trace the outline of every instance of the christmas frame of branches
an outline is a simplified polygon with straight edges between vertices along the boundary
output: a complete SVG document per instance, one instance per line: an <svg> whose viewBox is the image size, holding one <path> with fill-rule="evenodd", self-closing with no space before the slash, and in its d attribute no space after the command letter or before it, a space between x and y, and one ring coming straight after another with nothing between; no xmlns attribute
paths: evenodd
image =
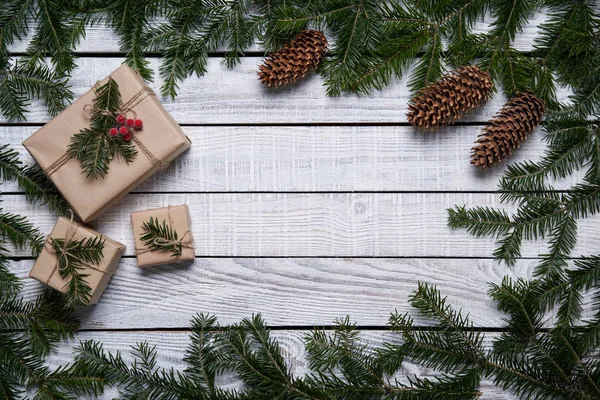
<svg viewBox="0 0 600 400"><path fill-rule="evenodd" d="M530 281L509 281L490 287L489 293L508 320L502 334L493 338L474 327L463 313L452 308L435 288L420 284L410 300L416 311L437 323L424 330L407 315L391 314L389 328L392 338L381 343L366 343L349 319L341 319L333 331L315 330L305 338L309 369L305 376L295 376L283 358L280 347L258 315L230 326L219 326L214 317L203 314L193 318L185 371L158 368L155 348L144 342L132 349L136 362L128 365L120 354L108 353L97 341L79 344L73 363L51 370L43 362L61 339L72 335L79 326L70 301L54 294L29 303L21 299L19 282L8 270L10 257L4 246L0 251L0 394L14 399L24 390L34 391L36 398L65 398L100 394L107 385L120 388L120 398L293 399L460 399L480 397L485 378L524 399L600 399L600 255L571 255L577 240L577 221L600 212L600 41L598 6L594 0L424 0L383 2L362 0L291 1L159 0L116 0L109 2L78 0L7 0L0 7L0 113L10 120L24 119L30 101L42 98L51 114L59 113L73 97L66 78L76 66L76 47L89 25L106 24L118 34L125 61L148 80L154 75L145 56L149 50L161 54L162 95L175 97L182 81L192 74L204 75L209 55L225 47L226 66L236 66L244 50L257 42L271 53L257 72L265 84L278 87L292 84L315 70L322 75L329 95L377 90L408 74L409 86L415 93L409 105L408 121L424 130L440 129L483 105L499 86L509 100L477 137L470 160L477 167L488 168L509 157L541 122L547 149L540 160L508 165L499 187L502 201L518 204L513 216L499 208L458 206L449 210L449 227L466 229L473 235L499 238L494 257L511 265L519 258L522 241L545 238L549 244ZM23 167L13 150L3 146L0 151L1 180L16 180L30 201L46 203L52 211L65 212L65 203L37 167ZM40 233L19 215L0 213L1 242L40 251ZM516 36L532 15L541 11L547 12L532 52L522 53L512 47ZM430 377L402 376L402 363L414 361L441 373ZM16 57L8 49L32 27L36 27L25 55ZM555 190L552 181L575 175L577 182L567 190ZM237 390L222 389L217 383L224 373L241 384ZM492 20L489 33L473 33L474 22L485 17ZM557 100L557 86L573 92L565 104ZM550 323L548 313L557 317Z"/></svg>

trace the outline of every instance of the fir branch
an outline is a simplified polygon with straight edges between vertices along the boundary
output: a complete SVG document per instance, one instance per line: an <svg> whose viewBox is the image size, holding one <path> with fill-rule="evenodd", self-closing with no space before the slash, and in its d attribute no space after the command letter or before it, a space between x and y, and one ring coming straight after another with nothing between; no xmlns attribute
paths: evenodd
<svg viewBox="0 0 600 400"><path fill-rule="evenodd" d="M566 142L568 147L576 146L581 137L585 140L596 132L588 129L575 129L571 127L567 135L557 135L561 130L551 131L547 136L552 148L541 162L535 163L527 162L511 167L501 183L502 201L519 201L518 211L510 218L501 210L478 207L467 211L464 207L449 210L449 226L454 229L460 227L467 228L468 232L477 236L488 236L501 237L493 256L512 265L519 255L522 240L533 240L550 236L549 251L536 271L539 276L565 266L564 262L575 245L577 229L576 220L598 213L600 209L600 190L599 181L591 179L574 186L569 192L561 195L554 193L552 188L544 183L547 175L563 176L588 162L577 158L571 159L559 150ZM579 150L579 157L585 157L589 152L589 148ZM577 121L580 124L594 126L588 122ZM565 122L558 120L558 127Z"/></svg>
<svg viewBox="0 0 600 400"><path fill-rule="evenodd" d="M223 372L222 367L218 367L218 361L220 356L219 352L220 346L216 343L219 337L219 327L216 317L205 314L200 314L192 319L192 332L190 338L190 344L186 350L184 360L189 366L184 372L205 388L209 396L214 397L224 393L215 383L215 378L219 372Z"/></svg>
<svg viewBox="0 0 600 400"><path fill-rule="evenodd" d="M166 0L124 0L110 2L103 13L106 23L113 28L120 38L120 50L127 54L125 62L134 69L139 72L142 77L147 80L152 80L153 74L148 62L145 57L144 51L147 45L147 32L151 20L156 17L161 16L164 12Z"/></svg>
<svg viewBox="0 0 600 400"><path fill-rule="evenodd" d="M20 174L22 166L22 162L19 160L19 156L18 152L11 148L10 148L8 144L3 144L5 145L0 145L0 180L5 181L13 180L17 178Z"/></svg>
<svg viewBox="0 0 600 400"><path fill-rule="evenodd" d="M419 284L418 290L414 292L409 301L414 308L424 315L432 318L437 322L440 329L434 332L409 331L410 321L408 325L396 316L392 322L400 325L392 325L392 329L400 329L406 341L405 350L416 360L423 363L427 366L436 366L445 371L454 372L464 371L466 367L481 363L487 357L482 345L483 335L475 330L473 326L461 312L453 310L435 287Z"/></svg>
<svg viewBox="0 0 600 400"><path fill-rule="evenodd" d="M31 302L25 301L19 291L21 286L17 284L17 290L2 291L3 284L0 284L1 293L0 298L0 395L7 399L18 398L28 389L35 393L35 398L71 398L68 394L86 396L99 394L102 390L103 384L94 377L84 377L66 367L60 367L56 370L52 371L43 364L44 357L57 348L58 342L63 339L70 338L80 325L72 307L67 304L61 294L48 292ZM0 268L0 277L14 280L15 276Z"/></svg>
<svg viewBox="0 0 600 400"><path fill-rule="evenodd" d="M68 209L68 204L51 181L47 177L37 164L28 167L24 167L18 157L18 153L7 145L0 145L0 181L16 180L19 186L25 193L26 197L30 202L48 206L50 211L61 214L65 214Z"/></svg>
<svg viewBox="0 0 600 400"><path fill-rule="evenodd" d="M224 344L222 350L229 355L224 359L226 368L230 368L237 373L245 385L246 389L244 395L250 398L256 398L262 396L269 398L304 398L314 400L324 399L323 394L318 390L312 390L301 380L292 377L282 356L278 343L272 340L260 316L255 316L251 319L245 319L239 324L231 327L225 331L222 337Z"/></svg>
<svg viewBox="0 0 600 400"><path fill-rule="evenodd" d="M62 296L57 293L49 292L37 298L34 302L28 302L16 296L6 296L0 302L0 329L7 331L24 331L31 346L30 351L36 355L43 356L56 349L57 343L63 339L71 338L74 331L78 329L79 322L72 308L67 306Z"/></svg>
<svg viewBox="0 0 600 400"><path fill-rule="evenodd" d="M31 249L34 256L39 255L43 246L43 235L23 216L7 212L2 212L0 215L0 238L4 241L8 240L16 247L22 249L26 247Z"/></svg>
<svg viewBox="0 0 600 400"><path fill-rule="evenodd" d="M594 32L598 30L598 19L589 3L584 1L575 1L573 2L557 2L551 5L550 11L545 22L540 25L541 37L536 39L534 56L538 58L542 66L547 66L557 73L559 82L578 88L589 72L596 69L591 54L597 53L597 37Z"/></svg>
<svg viewBox="0 0 600 400"><path fill-rule="evenodd" d="M33 17L38 23L37 30L29 44L28 49L30 59L28 62L32 64L43 62L43 58L48 55L51 57L55 73L59 76L68 74L76 67L73 48L74 48L72 17L65 7L63 1L59 0L36 0L33 12Z"/></svg>
<svg viewBox="0 0 600 400"><path fill-rule="evenodd" d="M597 67L592 70L587 72L586 77L580 88L570 97L571 100L574 104L573 110L583 116L600 112L600 68ZM600 60L599 56L596 60Z"/></svg>
<svg viewBox="0 0 600 400"><path fill-rule="evenodd" d="M37 163L31 166L23 168L21 174L17 180L19 186L25 193L26 198L29 202L47 206L50 211L55 213L64 215L68 213L69 205L62 195L40 167Z"/></svg>
<svg viewBox="0 0 600 400"><path fill-rule="evenodd" d="M9 272L8 267L8 259L6 255L9 251L3 246L4 242L0 241L1 245L0 246L0 297L7 297L13 295L18 292L22 288L22 284L20 280L13 274Z"/></svg>
<svg viewBox="0 0 600 400"><path fill-rule="evenodd" d="M478 207L467 209L466 206L457 206L448 210L448 224L451 229L455 229L461 227L467 227L467 232L475 236L487 236L498 237L507 234L514 226L505 210L499 210L488 207Z"/></svg>
<svg viewBox="0 0 600 400"><path fill-rule="evenodd" d="M66 278L70 278L67 287L66 295L69 300L75 304L88 304L91 296L91 289L85 279L88 275L83 272L87 264L96 265L100 263L103 257L103 252L105 241L101 236L97 236L79 240L72 240L68 241L64 238L51 238L51 246L57 257L57 264L61 277Z"/></svg>
<svg viewBox="0 0 600 400"><path fill-rule="evenodd" d="M441 78L445 71L441 58L442 48L442 40L439 33L435 31L428 44L428 48L424 55L418 61L412 74L408 84L411 90L415 91L428 86L440 78Z"/></svg>
<svg viewBox="0 0 600 400"><path fill-rule="evenodd" d="M513 41L517 33L521 31L523 26L526 22L529 15L539 6L539 2L535 0L498 0L493 5L492 10L492 14L495 19L492 25L491 37L497 37L500 46Z"/></svg>
<svg viewBox="0 0 600 400"><path fill-rule="evenodd" d="M381 42L377 43L372 55L367 56L360 66L363 70L357 71L356 82L351 84L352 90L367 94L373 89L381 89L390 84L392 77L400 79L405 71L428 40L430 24L424 15L411 8L406 9L399 4L387 3L381 5L377 18L381 20L383 32Z"/></svg>
<svg viewBox="0 0 600 400"><path fill-rule="evenodd" d="M371 16L377 15L379 3L371 0L351 0L339 1L333 0L324 4L316 10L323 16L323 22L330 28L337 39L331 50L331 56L324 61L322 70L326 77L327 95L338 96L345 91L351 90L353 83L359 79L355 72L362 70L363 54L369 54L375 51L377 43L381 42L382 32L382 25L373 21ZM325 7L333 5L334 12L329 10Z"/></svg>
<svg viewBox="0 0 600 400"><path fill-rule="evenodd" d="M122 388L123 395L127 398L148 398L165 400L170 399L208 399L202 389L195 382L184 375L171 369L158 371L154 369L156 352L154 347L145 342L140 343L132 347L133 354L137 361L130 366L126 364L119 352L114 355L106 353L100 343L92 341L86 341L79 344L75 350L77 354L72 368L79 373L88 376L94 376L105 381L111 386L118 386Z"/></svg>
<svg viewBox="0 0 600 400"><path fill-rule="evenodd" d="M387 382L384 376L384 364L380 363L384 354L375 352L368 346L360 343L359 332L356 328L356 325L351 323L349 317L336 320L336 327L333 334L329 335L323 330L315 330L304 338L308 354L309 366L318 373L324 387L329 382L336 382L335 392L344 397L354 394L367 397L369 393L384 393L393 391L394 387ZM387 368L392 364L386 363Z"/></svg>
<svg viewBox="0 0 600 400"><path fill-rule="evenodd" d="M117 82L110 78L105 84L96 89L96 96L93 101L93 107L91 113L91 123L90 128L84 128L72 137L67 152L69 156L78 160L87 177L94 178L103 177L108 173L109 165L113 160L118 159L128 163L133 161L137 155L137 151L131 143L125 141L122 136L111 137L108 132L116 123L116 118L121 112L121 105L122 101Z"/></svg>
<svg viewBox="0 0 600 400"><path fill-rule="evenodd" d="M158 218L150 217L150 220L142 224L142 233L140 234L140 238L146 247L151 251L167 251L171 252L171 257L176 257L181 256L183 247L182 238L180 240L176 230L171 227L164 219L161 225L159 222Z"/></svg>
<svg viewBox="0 0 600 400"><path fill-rule="evenodd" d="M47 106L50 114L55 115L62 111L73 98L72 92L68 89L67 80L64 75L56 73L46 66L42 64L18 61L12 65L0 66L0 111L10 120L21 120L25 118L26 108L30 105L31 99L43 99Z"/></svg>
<svg viewBox="0 0 600 400"><path fill-rule="evenodd" d="M0 68L9 61L8 46L13 44L15 39L20 40L27 34L28 28L27 18L34 0L7 0L0 5Z"/></svg>
<svg viewBox="0 0 600 400"><path fill-rule="evenodd" d="M175 97L179 88L178 82L182 81L194 72L199 76L203 75L206 71L206 65L208 57L208 49L202 41L196 40L194 36L206 17L203 6L203 2L192 2L185 0L171 0L167 12L166 17L169 23L165 23L147 32L149 48L163 51L162 62L159 71L164 82L161 88L161 95Z"/></svg>

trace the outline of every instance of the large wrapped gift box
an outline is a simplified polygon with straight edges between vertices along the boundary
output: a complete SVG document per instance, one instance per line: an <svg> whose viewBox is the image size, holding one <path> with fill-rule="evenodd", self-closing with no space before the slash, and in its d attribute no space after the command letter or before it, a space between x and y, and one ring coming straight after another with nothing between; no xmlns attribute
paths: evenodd
<svg viewBox="0 0 600 400"><path fill-rule="evenodd" d="M191 143L174 119L168 114L157 98L137 73L125 64L109 75L117 82L124 104L135 98L134 117L143 120L143 130L135 138L144 145L145 149L138 148L138 153L133 162L129 163L116 159L110 163L108 174L103 178L88 178L82 170L78 160L71 158L63 164L60 160L64 159L71 137L82 129L90 127L90 120L86 108L93 103L95 92L91 89L60 114L22 143L57 187L77 215L85 222L93 220L118 201L138 185L167 165L189 147ZM103 84L108 81L108 77L98 84Z"/></svg>
<svg viewBox="0 0 600 400"><path fill-rule="evenodd" d="M137 259L139 267L144 267L177 262L194 259L195 255L191 230L191 221L188 205L181 205L179 206L171 206L131 213L132 226L134 235ZM171 252L167 250L159 250L153 251L146 246L141 238L144 232L143 228L143 224L148 222L151 218L158 220L159 225L165 221L171 229L175 230L178 235L178 239L182 244L181 255L177 256L172 256Z"/></svg>
<svg viewBox="0 0 600 400"><path fill-rule="evenodd" d="M69 238L73 241L101 236L104 241L103 256L100 263L96 265L87 264L82 266L80 273L87 276L83 278L91 289L90 305L97 303L116 269L125 249L125 245L106 237L84 225L64 217L60 217L47 239L43 249L30 272L29 276L63 293L66 292L70 277L63 278L59 270L58 259L56 253L51 246L51 240Z"/></svg>

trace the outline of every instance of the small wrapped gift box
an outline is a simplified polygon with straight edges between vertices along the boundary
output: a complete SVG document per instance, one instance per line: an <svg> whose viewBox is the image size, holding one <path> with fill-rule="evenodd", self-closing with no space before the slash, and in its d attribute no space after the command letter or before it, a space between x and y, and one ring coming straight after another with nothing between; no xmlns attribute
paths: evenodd
<svg viewBox="0 0 600 400"><path fill-rule="evenodd" d="M101 85L109 81L109 77L100 82L60 114L22 143L25 147L57 187L75 212L85 223L96 218L141 183L158 171L166 166L189 147L191 143L174 119L167 112L152 91L135 71L126 65L122 65L109 76L118 84L123 106L127 109L125 118L135 118L143 122L143 128L136 126L135 134L132 142L138 153L132 162L128 163L116 158L110 162L107 174L102 178L90 178L83 172L79 160L67 156L67 150L73 135L90 126L90 112L97 94L95 90Z"/></svg>
<svg viewBox="0 0 600 400"><path fill-rule="evenodd" d="M52 239L62 239L74 241L101 236L104 241L103 256L99 264L83 264L80 274L89 275L83 278L91 289L90 305L98 302L103 292L115 271L120 260L125 250L125 245L103 236L99 233L83 225L64 217L60 217L47 239L44 247L28 276L65 294L71 277L63 278L59 270L58 256L51 245Z"/></svg>
<svg viewBox="0 0 600 400"><path fill-rule="evenodd" d="M134 235L138 267L144 267L195 259L195 255L191 230L191 222L188 205L181 205L154 209L131 213L131 218ZM157 227L162 228L162 235L148 236L148 224L151 220ZM167 229L176 236L165 237L164 233Z"/></svg>

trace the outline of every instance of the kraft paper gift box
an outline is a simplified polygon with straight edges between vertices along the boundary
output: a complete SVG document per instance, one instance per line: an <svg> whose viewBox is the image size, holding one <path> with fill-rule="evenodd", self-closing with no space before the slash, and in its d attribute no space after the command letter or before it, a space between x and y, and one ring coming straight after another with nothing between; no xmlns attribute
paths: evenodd
<svg viewBox="0 0 600 400"><path fill-rule="evenodd" d="M139 144L134 144L139 153L130 164L117 159L110 162L108 174L103 178L88 178L81 168L79 160L66 158L66 153L71 137L82 129L90 127L90 120L84 109L92 104L96 93L91 89L60 114L22 143L49 177L68 202L75 213L85 222L92 221L141 183L166 166L178 156L190 147L191 143L174 119L167 113L163 106L137 73L125 64L109 75L117 82L122 98L123 104L130 102L136 105L131 107L136 117L144 122L143 130L134 137L145 147L141 149ZM108 77L98 84L102 85L108 81Z"/></svg>
<svg viewBox="0 0 600 400"><path fill-rule="evenodd" d="M50 243L51 239L69 238L73 240L79 240L101 236L104 241L103 257L100 263L96 265L84 265L79 273L87 275L84 279L92 289L89 304L97 304L102 294L115 271L125 250L125 245L108 238L93 230L79 223L64 217L60 217L47 239L43 249L30 272L29 276L65 294L70 277L63 278L58 268L58 259Z"/></svg>
<svg viewBox="0 0 600 400"><path fill-rule="evenodd" d="M188 205L181 205L179 206L171 206L131 213L131 218L134 236L138 266L145 267L194 259L195 255L191 230L191 222ZM164 250L151 251L145 245L141 238L143 231L142 225L150 220L151 217L158 220L158 224L162 224L165 220L167 225L176 231L182 244L182 254L177 257L173 257L170 251Z"/></svg>

